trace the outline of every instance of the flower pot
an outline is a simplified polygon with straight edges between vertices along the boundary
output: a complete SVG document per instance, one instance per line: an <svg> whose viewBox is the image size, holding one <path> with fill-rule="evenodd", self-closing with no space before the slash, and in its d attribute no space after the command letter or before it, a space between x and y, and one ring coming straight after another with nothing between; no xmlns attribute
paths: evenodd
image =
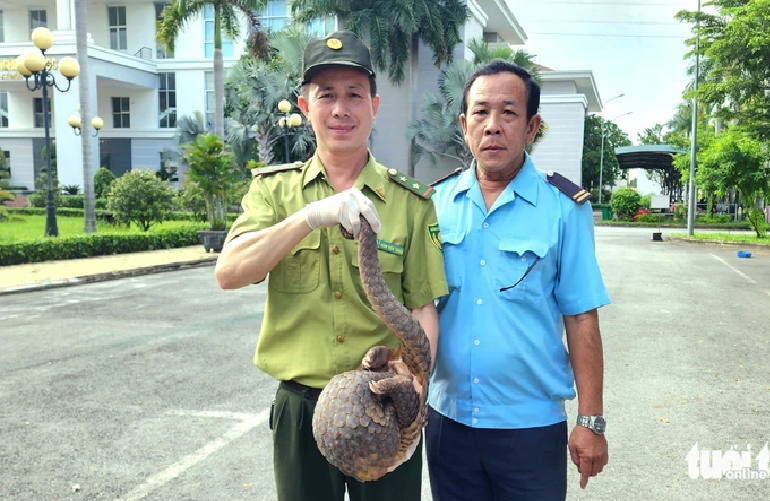
<svg viewBox="0 0 770 501"><path fill-rule="evenodd" d="M219 230L214 231L202 230L197 232L199 236L201 243L204 247L207 253L211 250L215 252L221 252L227 235L227 231Z"/></svg>

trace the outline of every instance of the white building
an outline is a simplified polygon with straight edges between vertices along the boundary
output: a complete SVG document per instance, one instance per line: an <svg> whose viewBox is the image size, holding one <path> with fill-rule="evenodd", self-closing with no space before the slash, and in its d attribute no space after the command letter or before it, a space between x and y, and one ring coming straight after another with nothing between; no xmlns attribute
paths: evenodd
<svg viewBox="0 0 770 501"><path fill-rule="evenodd" d="M160 169L163 151L173 147L177 118L200 111L213 120L213 15L211 9L189 23L180 34L173 54L167 54L156 42L156 22L165 5L148 0L98 0L88 3L88 58L92 114L102 117L105 126L96 138L90 137L91 127L84 127L84 135L77 138L66 120L78 111L79 95L76 78L69 92L51 91L51 134L56 143L60 185L83 185L81 140L92 141L93 168L106 167L118 175L132 168ZM41 91L29 92L15 68L16 56L36 49L29 39L33 28L46 25L54 34L54 46L45 53L54 64L64 56L75 56L74 0L37 0L33 5L23 0L3 0L0 12L0 147L10 156L11 184L32 187L43 161L44 136ZM584 117L587 112L601 112L600 100L591 72L543 71L542 114L549 126L549 133L533 155L539 168L558 171L580 184ZM385 75L379 75L378 84L382 102L376 121L371 150L381 163L407 171L408 147L404 132L410 119L411 97L419 101L425 92L437 93L438 69L433 65L429 48L420 45L418 87L414 97L408 84L410 77L407 64L404 86L390 86ZM522 45L527 37L512 12L512 0L467 0L471 15L461 32L464 42L478 37L493 43ZM270 0L261 20L270 28L279 29L288 21L290 0ZM424 162L417 166L415 177L428 182L457 167L447 164L435 169ZM234 64L243 52L243 43L238 40L223 44L225 67ZM313 23L311 29L322 35L337 29L336 20ZM469 51L461 44L456 51L456 58L470 57ZM66 87L66 80L59 75L56 82Z"/></svg>

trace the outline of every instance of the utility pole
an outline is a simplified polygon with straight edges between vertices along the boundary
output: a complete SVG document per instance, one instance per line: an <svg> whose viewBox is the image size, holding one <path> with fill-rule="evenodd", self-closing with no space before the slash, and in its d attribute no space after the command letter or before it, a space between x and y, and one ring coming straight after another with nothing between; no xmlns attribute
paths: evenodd
<svg viewBox="0 0 770 501"><path fill-rule="evenodd" d="M698 19L696 23L695 74L694 93L692 101L692 118L691 149L688 190L688 207L687 230L688 237L692 237L694 232L694 224L696 208L695 177L697 154L697 144L698 106L697 95L699 80L699 27L700 23ZM698 15L701 11L701 0L698 0Z"/></svg>

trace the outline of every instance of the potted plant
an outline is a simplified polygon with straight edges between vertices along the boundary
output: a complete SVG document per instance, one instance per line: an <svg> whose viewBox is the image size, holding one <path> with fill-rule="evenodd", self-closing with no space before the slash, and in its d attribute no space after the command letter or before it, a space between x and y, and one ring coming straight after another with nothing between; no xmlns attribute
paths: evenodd
<svg viewBox="0 0 770 501"><path fill-rule="evenodd" d="M189 167L188 178L199 186L205 199L207 216L209 225L208 229L197 232L206 251L221 252L227 234L226 221L226 193L238 179L238 174L233 163L233 154L227 151L223 142L218 136L209 134L197 136L195 141L182 145L183 158Z"/></svg>

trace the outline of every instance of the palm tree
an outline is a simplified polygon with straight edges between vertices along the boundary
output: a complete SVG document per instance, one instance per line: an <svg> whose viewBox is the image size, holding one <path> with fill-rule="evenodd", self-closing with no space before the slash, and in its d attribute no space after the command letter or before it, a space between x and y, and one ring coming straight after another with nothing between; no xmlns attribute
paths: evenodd
<svg viewBox="0 0 770 501"><path fill-rule="evenodd" d="M75 14L76 48L80 66L80 70L78 82L80 107L81 123L88 124L91 119L89 80L88 76L89 70L87 44L87 0L75 0ZM92 155L92 144L90 134L82 134L81 139L84 184L83 188L84 200L84 233L96 233L94 178Z"/></svg>
<svg viewBox="0 0 770 501"><path fill-rule="evenodd" d="M260 24L255 13L265 8L267 0L173 0L169 7L164 10L157 26L157 38L169 51L173 51L177 36L187 22L202 13L207 5L212 5L214 13L214 84L215 106L215 135L224 139L224 72L222 50L222 29L231 39L238 39L242 30L241 20L244 16L248 21L248 38L247 42L251 55L256 58L266 58L268 51L267 35L259 29Z"/></svg>

